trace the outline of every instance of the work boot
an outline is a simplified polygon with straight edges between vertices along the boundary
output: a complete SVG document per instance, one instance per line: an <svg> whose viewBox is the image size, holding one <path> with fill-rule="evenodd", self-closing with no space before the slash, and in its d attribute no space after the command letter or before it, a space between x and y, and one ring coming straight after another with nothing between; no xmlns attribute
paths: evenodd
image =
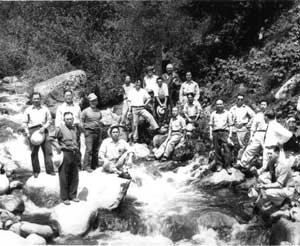
<svg viewBox="0 0 300 246"><path fill-rule="evenodd" d="M66 205L70 205L71 204L69 200L65 200L62 202Z"/></svg>
<svg viewBox="0 0 300 246"><path fill-rule="evenodd" d="M78 202L81 201L77 198L73 198L72 201L74 202Z"/></svg>

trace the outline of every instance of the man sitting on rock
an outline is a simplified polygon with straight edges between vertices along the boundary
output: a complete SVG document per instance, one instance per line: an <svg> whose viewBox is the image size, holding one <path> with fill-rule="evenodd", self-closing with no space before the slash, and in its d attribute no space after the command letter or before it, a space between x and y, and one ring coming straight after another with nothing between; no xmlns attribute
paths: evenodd
<svg viewBox="0 0 300 246"><path fill-rule="evenodd" d="M133 152L129 144L124 140L120 138L120 131L119 126L112 126L109 131L110 137L105 139L102 143L100 147L99 154L99 158L104 162L103 167L104 171L111 173L115 173L124 178L130 178L130 175L128 173L128 167L132 165Z"/></svg>
<svg viewBox="0 0 300 246"><path fill-rule="evenodd" d="M64 123L57 127L53 138L58 140L58 144L54 140L52 143L59 155L63 151L63 159L62 164L58 167L60 186L60 196L63 201L65 205L70 205L70 200L75 202L79 202L79 199L76 199L79 180L78 170L80 166L81 156L79 149L80 137L80 133L78 129L74 125L74 115L70 112L65 112L63 118L64 116Z"/></svg>
<svg viewBox="0 0 300 246"><path fill-rule="evenodd" d="M189 93L187 96L188 102L184 105L183 109L183 113L187 123L187 128L195 129L198 125L197 121L199 120L202 109L201 105L200 104L197 100L194 100L194 95L193 93Z"/></svg>
<svg viewBox="0 0 300 246"><path fill-rule="evenodd" d="M286 199L289 200L293 198L295 188L294 187L294 180L293 180L291 167L287 164L284 157L279 157L280 148L277 144L266 148L268 158L268 162L266 172L259 176L259 184L256 186L261 190L262 198L266 200L266 202L264 205L264 209L267 209L273 205L280 207Z"/></svg>
<svg viewBox="0 0 300 246"><path fill-rule="evenodd" d="M181 142L185 137L186 125L184 118L179 115L179 111L177 107L173 107L172 112L172 117L170 121L169 126L168 136L166 140L164 142L157 150L154 154L157 159L161 157L162 157L161 161L166 161L170 156L177 144Z"/></svg>

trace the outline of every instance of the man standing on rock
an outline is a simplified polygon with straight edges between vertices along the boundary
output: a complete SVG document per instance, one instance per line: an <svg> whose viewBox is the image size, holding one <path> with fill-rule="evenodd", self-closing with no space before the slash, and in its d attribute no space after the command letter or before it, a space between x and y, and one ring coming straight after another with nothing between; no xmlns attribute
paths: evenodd
<svg viewBox="0 0 300 246"><path fill-rule="evenodd" d="M152 66L148 66L147 69L147 73L145 77L144 78L143 85L144 89L145 89L150 91L151 90L155 93L157 89L157 80L158 76L154 74L154 67Z"/></svg>
<svg viewBox="0 0 300 246"><path fill-rule="evenodd" d="M168 87L166 83L164 83L162 78L158 76L157 81L157 89L156 94L154 94L156 101L156 105L155 110L157 113L157 119L160 123L164 123L165 119L166 121L168 104L169 94ZM161 115L160 112L163 112Z"/></svg>
<svg viewBox="0 0 300 246"><path fill-rule="evenodd" d="M194 100L194 94L192 93L187 94L188 102L184 105L183 109L183 113L188 125L192 126L190 127L193 128L194 128L198 126L197 121L199 120L202 109L202 108L199 102Z"/></svg>
<svg viewBox="0 0 300 246"><path fill-rule="evenodd" d="M168 87L169 100L170 108L171 110L176 103L177 102L173 100L176 98L176 93L178 98L178 90L175 88L179 85L177 84L173 84L175 78L179 78L178 74L174 71L174 68L172 64L168 64L166 67L166 74L165 72L162 76L162 78L164 82Z"/></svg>
<svg viewBox="0 0 300 246"><path fill-rule="evenodd" d="M230 169L231 162L230 151L228 144L229 141L231 141L232 133L232 116L229 111L224 109L224 104L222 100L217 100L216 105L216 110L211 115L209 124L210 128L209 130L210 134L210 138L213 143L215 152L215 162L217 166L217 171L221 171L222 167L227 170L228 174L232 173Z"/></svg>
<svg viewBox="0 0 300 246"><path fill-rule="evenodd" d="M233 118L233 132L236 132L237 137L240 148L238 154L237 159L240 160L247 144L246 141L246 136L249 131L248 129L250 128L249 123L251 123L251 119L254 117L255 113L250 107L245 104L244 103L244 96L240 94L237 97L237 101L236 105L232 106L230 110L231 113Z"/></svg>
<svg viewBox="0 0 300 246"><path fill-rule="evenodd" d="M103 162L104 160L103 169L110 173L115 173L122 177L127 178L130 176L127 169L132 163L133 152L128 143L124 140L120 138L120 131L119 126L112 126L109 130L110 137L105 139L102 143L100 147L99 153L99 157Z"/></svg>
<svg viewBox="0 0 300 246"><path fill-rule="evenodd" d="M83 170L91 172L98 167L98 156L99 148L101 144L102 140L102 135L101 137L102 132L101 127L102 127L101 118L102 120L102 115L99 109L97 108L98 100L97 96L93 93L88 95L88 98L90 105L89 107L82 111L81 117L81 121L83 126L85 137L85 142L86 148L83 163Z"/></svg>
<svg viewBox="0 0 300 246"><path fill-rule="evenodd" d="M62 104L58 106L56 113L55 122L55 126L58 127L62 124L64 124L64 117L63 117L65 112L72 112L74 119L74 124L76 127L80 127L81 126L80 122L80 118L81 110L78 104L75 104L73 101L73 92L70 90L66 90L64 93L64 98L65 102Z"/></svg>
<svg viewBox="0 0 300 246"><path fill-rule="evenodd" d="M40 172L40 166L38 154L40 146L43 152L46 172L51 175L56 175L53 168L52 157L52 151L48 136L48 129L51 124L51 115L49 109L45 106L41 104L41 94L35 91L32 96L32 105L27 108L24 113L25 119L24 118L25 130L30 139L34 132L38 131L40 134L44 134L44 140L38 145L36 145L30 141L31 153L31 159L34 177L37 178Z"/></svg>
<svg viewBox="0 0 300 246"><path fill-rule="evenodd" d="M250 136L249 143L242 155L241 160L237 162L237 167L241 166L242 168L247 169L249 168L249 164L250 164L255 155L259 153L259 151L263 149L265 136L267 127L267 125L264 118L264 114L267 108L267 102L263 99L260 103L260 110L253 118L250 130ZM263 159L266 159L266 153L263 157Z"/></svg>
<svg viewBox="0 0 300 246"><path fill-rule="evenodd" d="M125 82L122 87L123 87L124 92L123 99L124 99L123 104L121 120L120 124L123 125L126 123L128 111L129 110L128 99L128 95L129 91L133 89L135 87L134 83L131 83L131 79L129 75L128 74L125 78Z"/></svg>
<svg viewBox="0 0 300 246"><path fill-rule="evenodd" d="M186 79L187 79L181 86L179 94L179 100L182 106L187 102L187 95L191 93L195 94L194 95L194 100L198 101L200 96L200 91L199 86L196 82L192 80L192 76L191 72L187 72L186 75Z"/></svg>
<svg viewBox="0 0 300 246"><path fill-rule="evenodd" d="M135 84L135 88L130 91L128 96L128 100L130 105L130 110L132 113L133 120L132 124L133 140L135 142L137 142L139 137L138 132L139 117L142 117L146 119L149 123L153 130L157 130L160 128L159 127L153 116L145 108L146 105L150 102L151 98L147 91L145 89L141 88L141 81L137 80Z"/></svg>
<svg viewBox="0 0 300 246"><path fill-rule="evenodd" d="M65 205L70 205L70 200L75 202L79 202L79 199L76 198L79 180L78 170L80 165L81 158L81 154L79 150L80 137L80 133L78 129L74 124L74 115L70 112L65 112L63 116L64 120L64 124L60 124L60 126L56 128L53 138L58 140L58 144L54 140L52 143L56 149L58 154L63 153L63 160L62 164L58 168L59 175L60 189L60 196Z"/></svg>

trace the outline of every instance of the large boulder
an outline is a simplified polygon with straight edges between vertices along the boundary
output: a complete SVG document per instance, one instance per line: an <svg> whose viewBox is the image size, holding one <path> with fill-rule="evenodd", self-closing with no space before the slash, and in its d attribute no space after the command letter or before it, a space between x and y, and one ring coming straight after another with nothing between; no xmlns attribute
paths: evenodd
<svg viewBox="0 0 300 246"><path fill-rule="evenodd" d="M79 178L78 195L79 199L89 202L96 208L113 209L117 207L125 195L130 184L130 180L118 178L116 175L104 173L101 168L99 168L91 173L83 171L79 171ZM36 205L49 208L54 206L60 202L60 189L58 176L53 176L42 173L36 178L32 177L28 179L25 185L25 192L27 195Z"/></svg>
<svg viewBox="0 0 300 246"><path fill-rule="evenodd" d="M54 234L54 233L51 227L47 225L43 225L27 222L21 222L21 226L20 229L21 235L25 237L31 234L36 234L44 238L51 238Z"/></svg>
<svg viewBox="0 0 300 246"><path fill-rule="evenodd" d="M19 214L23 212L24 210L24 202L20 197L12 195L3 195L1 196L0 197L0 207L9 211L10 212L15 213L19 213Z"/></svg>
<svg viewBox="0 0 300 246"><path fill-rule="evenodd" d="M198 217L198 224L204 227L209 228L217 229L232 228L235 224L239 224L237 220L234 218L226 214L216 211L210 211L202 214Z"/></svg>
<svg viewBox="0 0 300 246"><path fill-rule="evenodd" d="M237 184L241 183L245 179L245 175L240 171L236 169L233 168L232 170L232 174L230 176L225 169L222 169L222 170L218 172L214 172L207 176L203 178L200 182L202 186L207 187L225 187L230 185Z"/></svg>
<svg viewBox="0 0 300 246"><path fill-rule="evenodd" d="M30 245L30 243L23 238L17 234L11 231L0 230L0 234L1 242L2 245Z"/></svg>
<svg viewBox="0 0 300 246"><path fill-rule="evenodd" d="M46 245L46 240L42 237L36 234L30 234L30 235L26 237L26 241L28 241L30 245Z"/></svg>
<svg viewBox="0 0 300 246"><path fill-rule="evenodd" d="M300 74L296 74L281 86L279 90L276 92L275 97L277 99L283 99L287 97L288 93L294 90L298 84L300 80Z"/></svg>
<svg viewBox="0 0 300 246"><path fill-rule="evenodd" d="M6 175L4 174L0 174L0 195L2 195L6 193L9 189L9 181Z"/></svg>
<svg viewBox="0 0 300 246"><path fill-rule="evenodd" d="M38 177L39 178L34 178L33 176L28 179L24 187L26 195L37 205L42 207L46 207L49 208L54 206L59 203L59 194L60 196L59 189L60 189L58 176L55 176L49 175L45 173L40 173Z"/></svg>
<svg viewBox="0 0 300 246"><path fill-rule="evenodd" d="M300 232L299 234L300 228L300 222L293 222L283 218L282 217L279 221L272 225L271 232L270 241L270 245L279 245L283 242L287 242L291 244L292 245L299 245L300 243Z"/></svg>
<svg viewBox="0 0 300 246"><path fill-rule="evenodd" d="M93 204L86 202L82 201L78 203L72 202L71 205L66 205L62 203L55 207L51 215L52 224L56 227L59 234L65 236L71 235L76 236L80 236L84 234L93 226L94 226L97 219L97 208Z"/></svg>

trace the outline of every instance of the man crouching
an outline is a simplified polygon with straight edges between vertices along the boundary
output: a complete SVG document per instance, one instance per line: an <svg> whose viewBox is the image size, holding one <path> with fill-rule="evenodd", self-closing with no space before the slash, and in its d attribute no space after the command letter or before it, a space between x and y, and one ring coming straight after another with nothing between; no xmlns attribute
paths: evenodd
<svg viewBox="0 0 300 246"><path fill-rule="evenodd" d="M130 179L131 178L128 172L128 167L132 165L132 161L133 153L129 144L124 140L120 138L120 131L119 126L112 126L109 131L110 137L105 139L102 143L100 147L99 154L99 158L104 162L103 166L103 170L110 173L114 173L118 174L122 178L126 178Z"/></svg>

